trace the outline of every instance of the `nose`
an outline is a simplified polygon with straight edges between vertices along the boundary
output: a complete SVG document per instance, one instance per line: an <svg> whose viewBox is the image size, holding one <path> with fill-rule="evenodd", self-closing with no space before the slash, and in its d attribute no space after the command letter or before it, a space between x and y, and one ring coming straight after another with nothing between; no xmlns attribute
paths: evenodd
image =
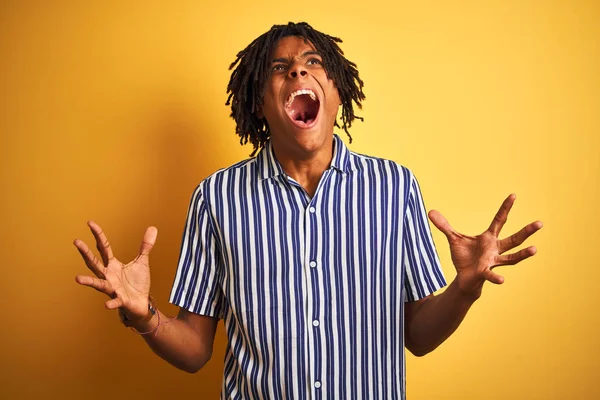
<svg viewBox="0 0 600 400"><path fill-rule="evenodd" d="M303 65L302 65L298 63L292 67L289 72L289 76L294 79L300 76L303 77L307 76L307 72Z"/></svg>

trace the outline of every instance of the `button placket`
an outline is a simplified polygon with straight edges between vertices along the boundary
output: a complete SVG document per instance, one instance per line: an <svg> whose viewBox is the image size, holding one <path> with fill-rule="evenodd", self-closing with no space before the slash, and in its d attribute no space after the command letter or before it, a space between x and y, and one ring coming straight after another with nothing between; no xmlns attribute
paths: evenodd
<svg viewBox="0 0 600 400"><path fill-rule="evenodd" d="M313 394L318 398L322 397L320 389L322 385L320 380L321 372L320 361L322 357L322 347L320 329L321 322L319 313L320 293L318 287L318 282L319 276L317 272L318 263L316 258L318 245L318 235L316 234L318 215L316 204L316 198L312 198L308 205L306 216L306 236L307 243L305 257L305 268L309 298L307 312L308 323L313 325L308 331L308 336L310 339L309 350L311 354L310 360L311 372L310 374L314 389L319 389Z"/></svg>

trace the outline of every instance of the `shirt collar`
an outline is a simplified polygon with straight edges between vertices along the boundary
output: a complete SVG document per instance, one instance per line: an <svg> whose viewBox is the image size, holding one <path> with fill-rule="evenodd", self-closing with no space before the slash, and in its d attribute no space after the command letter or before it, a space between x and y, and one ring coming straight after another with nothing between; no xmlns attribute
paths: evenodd
<svg viewBox="0 0 600 400"><path fill-rule="evenodd" d="M331 163L331 167L338 169L340 172L347 173L351 171L350 155L350 151L342 140L338 135L334 134L334 144L333 157Z"/></svg>
<svg viewBox="0 0 600 400"><path fill-rule="evenodd" d="M263 180L282 175L286 175L276 158L270 140L268 140L256 157L258 172L259 177ZM343 173L347 173L351 170L349 157L350 152L338 135L334 134L333 137L333 155L331 163L331 167L336 169Z"/></svg>

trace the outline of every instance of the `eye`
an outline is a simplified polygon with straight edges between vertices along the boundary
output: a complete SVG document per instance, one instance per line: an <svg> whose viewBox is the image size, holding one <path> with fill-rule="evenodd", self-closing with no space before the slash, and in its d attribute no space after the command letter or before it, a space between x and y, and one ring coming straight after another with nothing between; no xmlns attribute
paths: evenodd
<svg viewBox="0 0 600 400"><path fill-rule="evenodd" d="M308 60L307 64L310 65L322 65L322 61L316 58L312 58Z"/></svg>
<svg viewBox="0 0 600 400"><path fill-rule="evenodd" d="M285 71L285 67L286 68L284 64L277 64L272 67L272 72L278 72Z"/></svg>

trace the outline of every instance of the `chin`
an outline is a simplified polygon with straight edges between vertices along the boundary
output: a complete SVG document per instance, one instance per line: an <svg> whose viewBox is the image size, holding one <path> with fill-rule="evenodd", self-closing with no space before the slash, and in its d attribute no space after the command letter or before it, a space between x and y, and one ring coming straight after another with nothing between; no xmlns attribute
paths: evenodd
<svg viewBox="0 0 600 400"><path fill-rule="evenodd" d="M333 131L319 129L319 127L314 127L313 129L307 130L296 131L294 136L298 146L302 148L306 153L314 153L319 151L323 147L327 144L328 140L332 140L333 135Z"/></svg>
<svg viewBox="0 0 600 400"><path fill-rule="evenodd" d="M290 155L294 154L302 158L315 154L325 146L327 145L327 140L332 140L333 134L332 130L327 134L317 126L310 129L299 129L294 126L287 126L278 133L271 131L271 138L276 150L283 151Z"/></svg>

